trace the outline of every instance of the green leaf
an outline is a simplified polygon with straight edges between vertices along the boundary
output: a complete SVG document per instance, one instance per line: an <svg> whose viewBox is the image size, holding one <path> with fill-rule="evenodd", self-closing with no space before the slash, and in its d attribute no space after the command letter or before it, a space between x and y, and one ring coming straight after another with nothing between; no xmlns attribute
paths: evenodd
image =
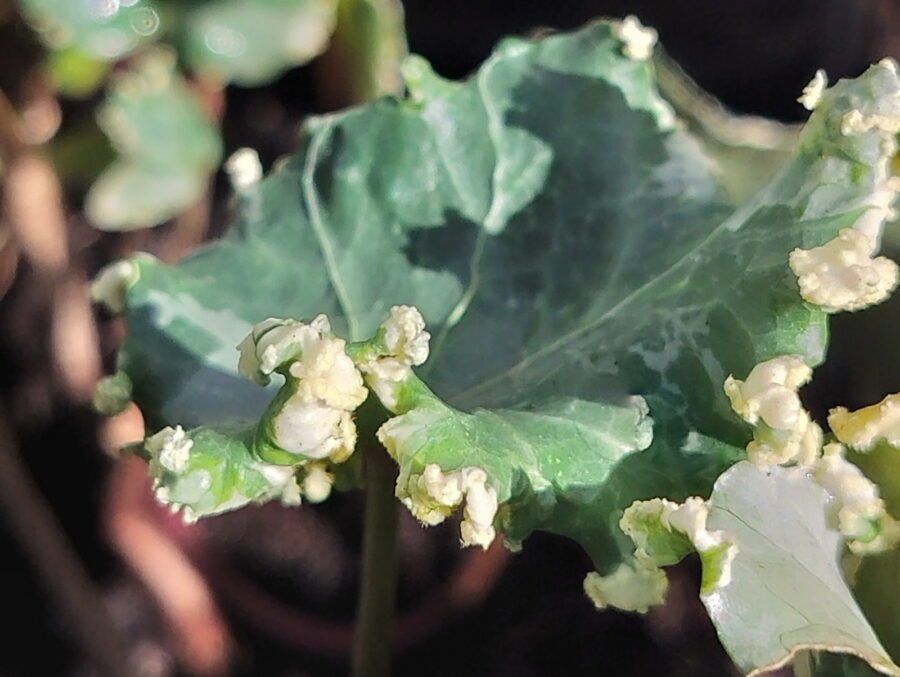
<svg viewBox="0 0 900 677"><path fill-rule="evenodd" d="M204 76L245 86L259 85L268 82L289 68L305 63L323 51L333 28L336 0L268 0L262 3L255 0L208 0L177 8L183 12L175 26L176 36L188 66Z"/></svg>
<svg viewBox="0 0 900 677"><path fill-rule="evenodd" d="M854 109L891 115L900 84L892 69L882 65L829 91L804 132L792 159L768 186L737 210L729 206L699 145L675 125L672 112L655 90L651 63L628 59L612 25L600 22L575 33L536 41L506 40L473 78L461 83L442 80L420 58L407 62L408 100L387 99L309 122L299 152L265 180L241 193L242 215L230 233L173 268L139 258L140 277L126 295L129 335L118 365L134 382L134 395L153 428L175 422L192 427L236 420L255 421L273 394L237 378L235 344L267 316L306 318L325 312L336 334L354 342L369 339L394 303L419 306L433 334L432 356L419 374L441 401L442 414L421 429L418 439L395 446L402 474L432 465L453 473L469 451L495 475L498 493L509 498L498 514L518 541L532 528L546 528L578 539L602 570L621 560L618 513L636 498L708 495L716 476L742 456L750 432L733 413L721 388L729 372L744 377L756 363L782 354L798 354L814 366L825 355L827 315L802 301L787 259L793 248L821 245L858 220L884 187L884 134L841 135L842 116ZM602 442L596 431L617 428L627 396L643 396L654 422L652 446L637 454L637 427ZM568 444L556 468L541 469L543 455L556 459L554 442L541 437L547 410L562 418L556 431ZM509 420L528 432L514 443ZM596 412L597 419L585 431L584 412ZM405 415L422 420L414 407Z"/></svg>
<svg viewBox="0 0 900 677"><path fill-rule="evenodd" d="M808 477L804 469L772 468L764 472L744 461L726 472L717 482L710 499L709 528L724 531L738 546L738 553L733 562L730 582L702 598L726 649L743 672L754 672L784 664L801 650L816 649L859 655L883 674L900 674L900 670L885 651L845 582L839 562L843 548L842 537L828 518L829 494Z"/></svg>
<svg viewBox="0 0 900 677"><path fill-rule="evenodd" d="M88 58L112 61L118 60L157 38L161 23L157 3L150 0L138 0L126 4L116 0L19 0L22 12L48 47L55 50L72 49Z"/></svg>
<svg viewBox="0 0 900 677"><path fill-rule="evenodd" d="M103 230L128 230L157 225L182 212L195 203L206 189L210 173L218 166L223 148L217 130L204 112L199 101L183 79L176 73L173 54L160 50L146 53L136 60L131 70L117 74L111 84L107 98L97 116L120 156L97 179L87 197L87 214L94 224Z"/></svg>

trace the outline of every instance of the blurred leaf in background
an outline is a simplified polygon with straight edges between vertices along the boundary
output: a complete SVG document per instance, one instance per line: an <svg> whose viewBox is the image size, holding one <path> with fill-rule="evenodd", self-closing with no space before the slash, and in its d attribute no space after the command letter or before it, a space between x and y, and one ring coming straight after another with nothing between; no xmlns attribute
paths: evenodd
<svg viewBox="0 0 900 677"><path fill-rule="evenodd" d="M334 25L337 0L202 0L195 2L152 0L19 0L23 13L53 53L49 61L51 70L62 91L81 95L91 92L90 82L98 83L100 78L91 76L103 71L103 63L120 60L151 42L163 38L175 45L189 68L200 75L225 83L232 82L246 86L265 83L292 67L305 63L325 49Z"/></svg>
<svg viewBox="0 0 900 677"><path fill-rule="evenodd" d="M181 213L197 201L206 189L209 177L221 161L222 143L217 130L195 94L176 70L174 54L168 50L156 49L139 56L129 68L113 76L106 101L98 113L99 122L120 155L99 177L88 193L86 207L88 218L99 228L105 230L129 230L159 224Z"/></svg>
<svg viewBox="0 0 900 677"><path fill-rule="evenodd" d="M174 37L188 67L201 76L245 86L259 85L269 81L288 69L306 63L325 49L334 26L336 0L212 0L205 2L188 3L173 26Z"/></svg>

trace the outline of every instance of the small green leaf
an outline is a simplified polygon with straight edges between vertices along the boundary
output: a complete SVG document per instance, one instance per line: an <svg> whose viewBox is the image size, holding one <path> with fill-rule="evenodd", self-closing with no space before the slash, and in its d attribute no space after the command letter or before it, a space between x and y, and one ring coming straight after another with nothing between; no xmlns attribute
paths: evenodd
<svg viewBox="0 0 900 677"><path fill-rule="evenodd" d="M119 153L119 158L100 175L88 194L86 209L89 217L97 227L107 230L129 230L157 225L182 212L196 202L205 190L210 174L220 162L222 147L218 132L185 82L176 72L172 54L162 51L151 51L136 59L131 69L115 75L106 100L98 115L99 122Z"/></svg>
<svg viewBox="0 0 900 677"><path fill-rule="evenodd" d="M161 22L157 4L151 0L138 0L126 3L115 0L18 0L23 13L48 47L55 50L73 49L87 57L100 60L116 61L158 37Z"/></svg>
<svg viewBox="0 0 900 677"><path fill-rule="evenodd" d="M102 230L121 231L150 227L158 225L183 212L197 201L205 190L208 179L207 174L174 167L170 170L161 170L128 160L114 162L106 168L91 187L87 203L87 214L94 226Z"/></svg>
<svg viewBox="0 0 900 677"><path fill-rule="evenodd" d="M185 59L190 67L204 76L245 86L259 85L271 80L289 68L305 63L324 50L334 25L336 0L217 0L213 2L196 2L185 7L175 27Z"/></svg>

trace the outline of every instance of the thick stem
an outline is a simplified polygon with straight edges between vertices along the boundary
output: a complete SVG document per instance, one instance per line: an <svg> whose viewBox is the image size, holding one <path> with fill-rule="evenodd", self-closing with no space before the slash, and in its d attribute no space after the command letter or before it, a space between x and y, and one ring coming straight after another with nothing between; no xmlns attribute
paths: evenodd
<svg viewBox="0 0 900 677"><path fill-rule="evenodd" d="M396 544L397 506L394 494L396 466L380 446L372 446L366 450L365 467L366 500L360 594L354 639L353 666L352 673L354 677L389 677L390 671L393 620L395 607L397 569Z"/></svg>

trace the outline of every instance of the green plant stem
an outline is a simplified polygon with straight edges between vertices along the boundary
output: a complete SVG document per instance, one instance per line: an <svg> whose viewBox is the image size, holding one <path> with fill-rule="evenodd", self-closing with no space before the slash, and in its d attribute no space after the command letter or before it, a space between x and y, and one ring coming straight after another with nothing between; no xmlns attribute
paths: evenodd
<svg viewBox="0 0 900 677"><path fill-rule="evenodd" d="M317 62L319 96L321 104L332 109L363 102L388 94L402 95L404 85L400 67L408 52L404 26L403 6L400 0L339 0L337 8L337 22L329 50Z"/></svg>
<svg viewBox="0 0 900 677"><path fill-rule="evenodd" d="M388 677L390 673L393 619L395 607L397 569L396 546L397 505L394 493L396 466L382 448L375 446L366 449L365 466L365 481L366 495L360 592L355 629L352 673L353 677Z"/></svg>

